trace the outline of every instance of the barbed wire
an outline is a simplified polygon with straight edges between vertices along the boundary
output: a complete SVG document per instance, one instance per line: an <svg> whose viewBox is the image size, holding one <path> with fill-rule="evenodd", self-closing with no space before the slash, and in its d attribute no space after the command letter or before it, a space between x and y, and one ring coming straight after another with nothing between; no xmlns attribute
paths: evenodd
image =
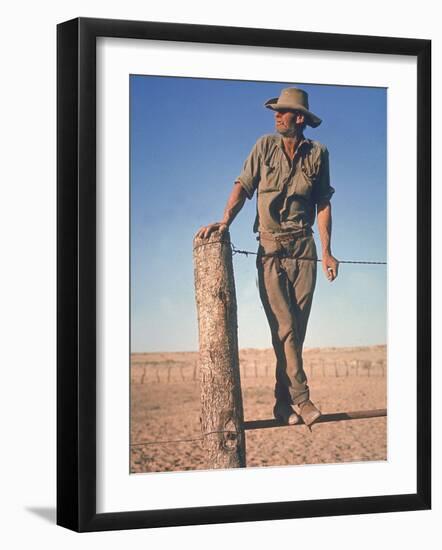
<svg viewBox="0 0 442 550"><path fill-rule="evenodd" d="M339 264L343 263L350 264L365 264L382 265L386 265L388 262L372 261L366 261L344 260L338 260ZM251 251L237 249L233 243L231 244L232 250L232 255L238 254L242 254L247 256L249 255L259 255L259 253ZM318 262L322 262L322 259L316 258L305 257L301 257L297 259L314 261ZM277 253L271 253L267 254L262 254L262 256L267 256L280 255ZM288 254L287 257L291 257Z"/></svg>
<svg viewBox="0 0 442 550"><path fill-rule="evenodd" d="M231 430L223 430L219 431L212 431L204 433L203 436L196 438L192 438L172 440L142 442L130 444L130 447L135 447L151 445L157 445L173 443L191 442L198 441L202 441L208 435L223 433L228 433L238 435L238 432Z"/></svg>
<svg viewBox="0 0 442 550"><path fill-rule="evenodd" d="M214 244L225 244L230 246L232 251L232 255L241 254L246 256L253 255L267 257L275 256L282 257L286 257L290 258L291 256L287 254L283 255L278 252L272 253L265 253L263 254L258 252L238 249L233 243L227 241L221 240L217 240L199 244L194 246L194 250L201 247ZM387 265L387 262L379 261L351 260L338 260L338 264L354 264L377 265ZM297 258L298 259L308 261L322 262L322 258L301 257Z"/></svg>
<svg viewBox="0 0 442 550"><path fill-rule="evenodd" d="M366 419L378 417L383 417L387 416L387 409L376 409L370 410L323 414L317 421L318 423L339 421L344 420L349 420ZM214 434L223 434L225 433L232 434L236 437L242 433L234 430L217 430L204 433L199 437L181 439L148 441L130 444L130 448L154 445L172 444L187 442L203 441L206 436ZM282 424L274 419L269 420L261 420L244 422L243 426L243 430L247 430L264 428L289 427L289 425L284 423ZM300 425L306 425L303 421ZM311 430L311 426L307 427Z"/></svg>

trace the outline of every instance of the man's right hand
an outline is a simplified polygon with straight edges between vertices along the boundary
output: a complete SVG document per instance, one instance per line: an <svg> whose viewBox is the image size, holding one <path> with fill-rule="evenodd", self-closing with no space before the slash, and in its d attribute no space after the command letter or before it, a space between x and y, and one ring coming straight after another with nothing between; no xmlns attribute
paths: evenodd
<svg viewBox="0 0 442 550"><path fill-rule="evenodd" d="M205 239L209 237L211 233L215 231L219 231L220 234L222 234L228 230L228 225L222 222L216 222L205 226L201 227L196 234L196 237L203 239Z"/></svg>

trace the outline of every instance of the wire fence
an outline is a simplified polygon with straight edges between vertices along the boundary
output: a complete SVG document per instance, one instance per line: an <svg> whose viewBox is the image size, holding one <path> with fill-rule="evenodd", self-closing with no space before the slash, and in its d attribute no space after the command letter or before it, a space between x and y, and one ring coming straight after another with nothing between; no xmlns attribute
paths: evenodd
<svg viewBox="0 0 442 550"><path fill-rule="evenodd" d="M381 261L352 260L339 260L339 264L353 264L376 265L387 265L387 262ZM245 250L238 249L232 242L231 246L233 255L237 254L241 254L246 256L251 255L258 255L258 252L249 251ZM316 258L302 257L302 260L308 260L316 262L322 262L322 259ZM271 254L263 254L266 255L280 255L277 253L273 253Z"/></svg>
<svg viewBox="0 0 442 550"><path fill-rule="evenodd" d="M198 361L193 363L183 362L153 362L137 363L132 366L132 384L164 384L182 382L199 382L199 370ZM376 376L386 376L386 359L375 360L355 359L348 360L344 359L329 360L325 359L304 360L304 369L310 379L321 377ZM275 365L269 362L257 361L240 362L240 374L242 379L274 377Z"/></svg>
<svg viewBox="0 0 442 550"><path fill-rule="evenodd" d="M133 363L131 369L131 383L136 384L168 384L180 382L199 383L199 368L198 361L190 361L150 361ZM386 359L373 360L363 359L314 359L306 358L304 362L304 369L311 380L320 377L379 376L383 378L386 374ZM274 377L275 365L269 361L257 360L242 361L240 363L240 375L242 379L256 379ZM172 439L132 442L130 446L133 452L143 453L143 448L152 446L185 443L196 443L201 444L207 436L223 433L238 435L230 430L221 430L179 439ZM320 422L333 422L387 416L386 408L367 411L359 411L347 413L336 413L324 415L320 418ZM274 420L244 422L244 429L248 430L274 427L282 425L280 421ZM230 246L233 254L241 254L246 256L259 254L252 251L237 249L234 244L223 241L214 241L206 243L201 243L195 247L205 246L221 242ZM386 265L386 262L373 261L339 260L340 264ZM304 257L303 259L321 263L321 259Z"/></svg>
<svg viewBox="0 0 442 550"><path fill-rule="evenodd" d="M194 246L194 250L201 247L210 246L216 244L225 244L231 247L232 255L238 254L247 256L251 255L258 255L258 252L246 250L239 249L233 244L228 241L222 240L204 242ZM352 264L375 265L387 265L387 262L383 261L352 260L338 260L338 264ZM310 258L304 256L298 259L306 260L307 261L322 262L322 258ZM277 256L281 257L281 252L273 252L265 254L263 252L261 256Z"/></svg>
<svg viewBox="0 0 442 550"><path fill-rule="evenodd" d="M387 409L374 409L372 410L356 411L336 413L322 414L316 423L324 423L364 419L387 417ZM239 436L238 432L230 430L220 430L205 433L199 436L188 438L163 440L145 441L139 441L130 444L131 449L135 450L142 447L160 445L195 442L199 442L204 441L207 436L215 434L229 434L233 437ZM280 427L282 426L287 427L287 424L275 419L268 420L246 421L243 425L243 430L254 430L259 429ZM298 426L304 425L302 421Z"/></svg>
<svg viewBox="0 0 442 550"><path fill-rule="evenodd" d="M200 381L198 360L186 361L161 360L141 362L132 365L131 374L131 383L137 385L176 384L188 383L192 386L198 385ZM372 360L356 358L346 359L315 358L304 359L304 368L310 379L329 377L385 377L387 366L386 358ZM145 440L132 440L130 446L134 465L151 455L145 455L146 449L187 444L197 445L193 449L203 449L204 441L208 436L217 434L232 433L231 430L221 430L208 433L188 433L186 437ZM274 364L261 358L260 360L241 360L240 365L240 374L244 384L258 384L262 382L269 383L265 378L274 379ZM326 414L322 416L321 422L333 422L386 416L386 409L376 409L376 410ZM244 423L244 430L264 428L271 428L282 426L282 422L273 419L262 421L250 421Z"/></svg>

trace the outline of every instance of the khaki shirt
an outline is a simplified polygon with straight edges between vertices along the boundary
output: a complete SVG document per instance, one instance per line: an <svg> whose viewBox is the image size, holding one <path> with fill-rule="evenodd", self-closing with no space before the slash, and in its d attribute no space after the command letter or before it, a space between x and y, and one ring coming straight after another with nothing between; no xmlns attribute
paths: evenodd
<svg viewBox="0 0 442 550"><path fill-rule="evenodd" d="M311 228L315 220L316 206L319 202L329 201L335 190L330 186L329 165L329 156L327 148L319 142L303 138L296 151L292 162L284 151L282 137L278 134L269 134L263 136L257 141L245 162L238 180L250 200L257 189L257 213L253 231L276 233L288 232L301 228Z"/></svg>

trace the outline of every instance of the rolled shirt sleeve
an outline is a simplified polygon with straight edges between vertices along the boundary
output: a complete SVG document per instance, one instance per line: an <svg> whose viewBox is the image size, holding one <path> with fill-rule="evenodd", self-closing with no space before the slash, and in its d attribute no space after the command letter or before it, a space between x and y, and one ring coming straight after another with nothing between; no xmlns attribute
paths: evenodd
<svg viewBox="0 0 442 550"><path fill-rule="evenodd" d="M328 149L324 146L322 146L321 149L319 169L317 178L315 183L314 200L316 204L327 202L330 200L335 191L335 190L330 184L329 155Z"/></svg>
<svg viewBox="0 0 442 550"><path fill-rule="evenodd" d="M235 181L239 182L245 191L249 199L251 200L257 187L260 179L260 175L261 147L261 139L256 142L249 155L244 163L242 171Z"/></svg>

